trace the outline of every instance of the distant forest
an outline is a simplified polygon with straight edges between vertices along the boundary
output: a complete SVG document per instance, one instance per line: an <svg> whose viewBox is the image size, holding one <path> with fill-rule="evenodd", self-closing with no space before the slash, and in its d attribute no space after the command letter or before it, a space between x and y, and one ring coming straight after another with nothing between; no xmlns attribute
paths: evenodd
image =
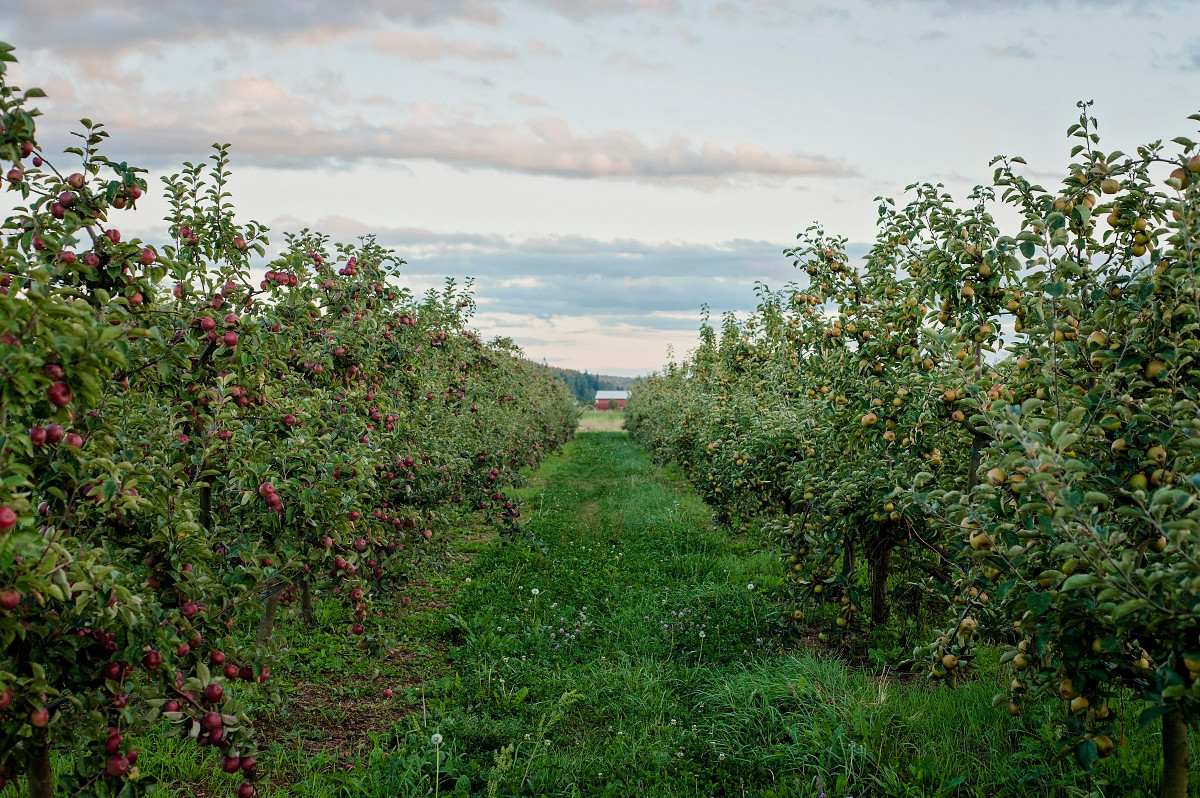
<svg viewBox="0 0 1200 798"><path fill-rule="evenodd" d="M558 375L568 387L577 401L590 404L594 402L596 390L625 390L641 378L634 377L624 377L605 375L594 375L585 371L581 372L575 370L558 368L542 363L536 365L549 373Z"/></svg>

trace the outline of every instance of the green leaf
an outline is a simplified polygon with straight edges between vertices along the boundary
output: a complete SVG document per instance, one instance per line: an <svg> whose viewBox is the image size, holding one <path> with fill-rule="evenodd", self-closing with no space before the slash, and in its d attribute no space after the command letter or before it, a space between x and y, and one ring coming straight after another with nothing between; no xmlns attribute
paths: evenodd
<svg viewBox="0 0 1200 798"><path fill-rule="evenodd" d="M1036 253L1036 245L1030 241L1023 241L1020 245L1020 250L1023 256L1027 258L1033 258Z"/></svg>
<svg viewBox="0 0 1200 798"><path fill-rule="evenodd" d="M1115 621L1144 607L1150 603L1146 600L1141 598L1136 598L1123 601L1113 612L1113 619Z"/></svg>
<svg viewBox="0 0 1200 798"><path fill-rule="evenodd" d="M1069 591L1094 585L1102 582L1101 578L1093 574L1081 573L1076 573L1067 578L1062 586L1062 591Z"/></svg>
<svg viewBox="0 0 1200 798"><path fill-rule="evenodd" d="M1076 746L1074 753L1076 758L1079 763L1087 772L1091 772L1095 763L1098 759L1097 747L1094 740L1085 740Z"/></svg>

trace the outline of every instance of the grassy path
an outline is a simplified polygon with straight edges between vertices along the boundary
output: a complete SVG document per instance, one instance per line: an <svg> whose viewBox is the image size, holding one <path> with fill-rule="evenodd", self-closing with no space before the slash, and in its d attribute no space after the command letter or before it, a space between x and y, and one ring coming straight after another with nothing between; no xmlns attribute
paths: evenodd
<svg viewBox="0 0 1200 798"><path fill-rule="evenodd" d="M1006 675L994 671L952 692L919 681L893 682L804 651L782 650L775 634L780 608L772 604L783 568L772 556L711 527L709 510L669 471L659 469L620 432L588 432L546 462L524 491L527 525L510 539L462 539L446 571L382 606L378 649L369 656L352 649L338 629L337 605L321 603L327 633L313 633L285 620L280 631L288 645L281 681L292 700L283 713L263 707L260 724L275 743L268 755L273 795L305 796L803 796L1009 796L1086 795L1087 780L1072 765L1051 762L1051 705L1013 722L989 704ZM182 794L229 794L224 778L191 745L165 743L147 753L148 768L183 786ZM1125 749L1105 763L1106 795L1151 795L1156 762ZM384 685L397 689L393 699L379 697ZM1130 723L1129 736L1148 742Z"/></svg>

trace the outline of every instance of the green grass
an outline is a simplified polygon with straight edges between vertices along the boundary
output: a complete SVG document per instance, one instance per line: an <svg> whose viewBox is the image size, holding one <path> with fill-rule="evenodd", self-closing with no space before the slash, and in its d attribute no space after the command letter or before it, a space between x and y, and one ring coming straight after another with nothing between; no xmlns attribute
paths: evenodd
<svg viewBox="0 0 1200 798"><path fill-rule="evenodd" d="M782 566L770 552L711 526L709 510L687 489L677 471L656 469L622 432L585 433L531 477L523 495L528 523L517 533L488 542L467 536L457 540L446 569L404 592L419 599L379 601L373 649L359 650L341 632L345 612L333 602L320 602L322 632L310 633L288 618L281 624L281 688L294 698L281 708L261 697L257 717L274 741L261 766L272 781L259 794L305 796L484 795L495 796L858 796L1147 796L1153 794L1158 765L1155 734L1128 722L1125 744L1089 778L1071 762L1054 761L1053 705L1034 707L1016 721L991 706L991 698L1010 677L993 665L957 689L857 670L817 652L785 647L774 634ZM228 794L235 780L214 772L214 754L174 740L148 737L141 765L183 794ZM383 686L397 688L397 698L381 699Z"/></svg>

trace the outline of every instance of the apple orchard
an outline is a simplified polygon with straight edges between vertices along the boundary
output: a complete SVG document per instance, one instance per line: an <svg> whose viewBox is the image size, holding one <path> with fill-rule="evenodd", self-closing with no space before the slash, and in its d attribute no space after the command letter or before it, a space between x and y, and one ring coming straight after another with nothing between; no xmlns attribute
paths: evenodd
<svg viewBox="0 0 1200 798"><path fill-rule="evenodd" d="M577 415L564 383L539 372L504 340L485 344L467 327L473 300L452 283L417 299L395 281L400 261L370 238L339 245L310 230L284 236L282 254L266 262L266 229L233 216L226 147L162 181L171 209L161 248L122 236L120 222L149 188L138 169L103 155L106 132L88 119L63 161L38 148L32 100L43 93L9 85L2 67L15 60L10 45L0 45L0 158L8 165L4 183L19 207L4 223L0 275L0 786L23 777L30 795L137 796L152 787L128 738L155 723L220 752L220 769L241 775L239 798L256 795L257 751L245 710L244 691L271 689L266 647L279 603L296 600L310 617L313 591L325 591L353 608L345 633L371 646L369 600L437 558L441 530L465 512L484 513L497 524L514 524L521 511L504 493L521 467L532 466L571 435ZM73 752L69 773L52 774L51 754ZM251 281L251 265L266 269L265 280Z"/></svg>
<svg viewBox="0 0 1200 798"><path fill-rule="evenodd" d="M1080 117L1068 132L1074 161L1056 189L1023 178L1021 158L996 158L993 186L977 188L962 205L932 184L910 185L907 205L880 199L877 238L861 264L847 256L847 241L813 226L787 254L808 280L776 292L761 287L759 309L746 320L727 315L718 330L705 321L698 350L639 388L627 408L626 428L661 459L678 462L725 522L760 522L777 540L788 568L790 603L781 622L801 632L817 622L821 641L845 651L862 650L886 628L931 610L944 618L944 626L907 659L933 679L951 683L964 677L981 647L1000 648L1013 680L994 705L1019 716L1032 701L1060 702L1057 745L1086 769L1115 752L1126 724L1161 725L1163 797L1187 796L1189 739L1200 712L1200 175L1200 147L1187 137L1140 147L1132 154L1103 150L1086 102Z"/></svg>
<svg viewBox="0 0 1200 798"><path fill-rule="evenodd" d="M509 341L484 342L469 328L473 299L453 282L418 299L399 284L400 259L368 237L347 245L305 229L269 244L264 226L234 219L227 146L161 180L170 211L158 247L121 234L121 222L149 189L141 169L105 158L106 130L87 119L63 157L38 147L36 97L6 81L13 48L0 44L0 157L13 214L4 222L0 278L0 785L23 783L29 796L142 796L153 789L132 739L165 730L208 748L245 798L262 787L249 701L272 691L270 640L279 606L293 602L312 624L314 594L347 605L346 636L367 652L378 644L370 603L440 562L444 533L471 515L508 529L521 517L510 487L573 434L578 414L564 383L523 359ZM1124 152L1104 150L1086 102L1068 133L1072 163L1056 187L1031 183L1020 157L995 158L994 180L961 203L928 182L910 185L906 202L879 199L877 239L863 260L848 256L848 241L813 225L786 254L805 276L780 291L761 286L757 312L703 325L697 351L639 386L625 411L626 429L661 460L677 463L725 524L766 531L787 572L777 632L855 657L903 638L899 661L949 689L974 674L985 653L999 658L1007 684L987 711L1022 716L1032 705L1056 705L1056 726L1033 743L1071 756L1088 773L1125 746L1125 728L1153 725L1161 731L1161 796L1185 798L1200 698L1200 146L1185 136Z"/></svg>

